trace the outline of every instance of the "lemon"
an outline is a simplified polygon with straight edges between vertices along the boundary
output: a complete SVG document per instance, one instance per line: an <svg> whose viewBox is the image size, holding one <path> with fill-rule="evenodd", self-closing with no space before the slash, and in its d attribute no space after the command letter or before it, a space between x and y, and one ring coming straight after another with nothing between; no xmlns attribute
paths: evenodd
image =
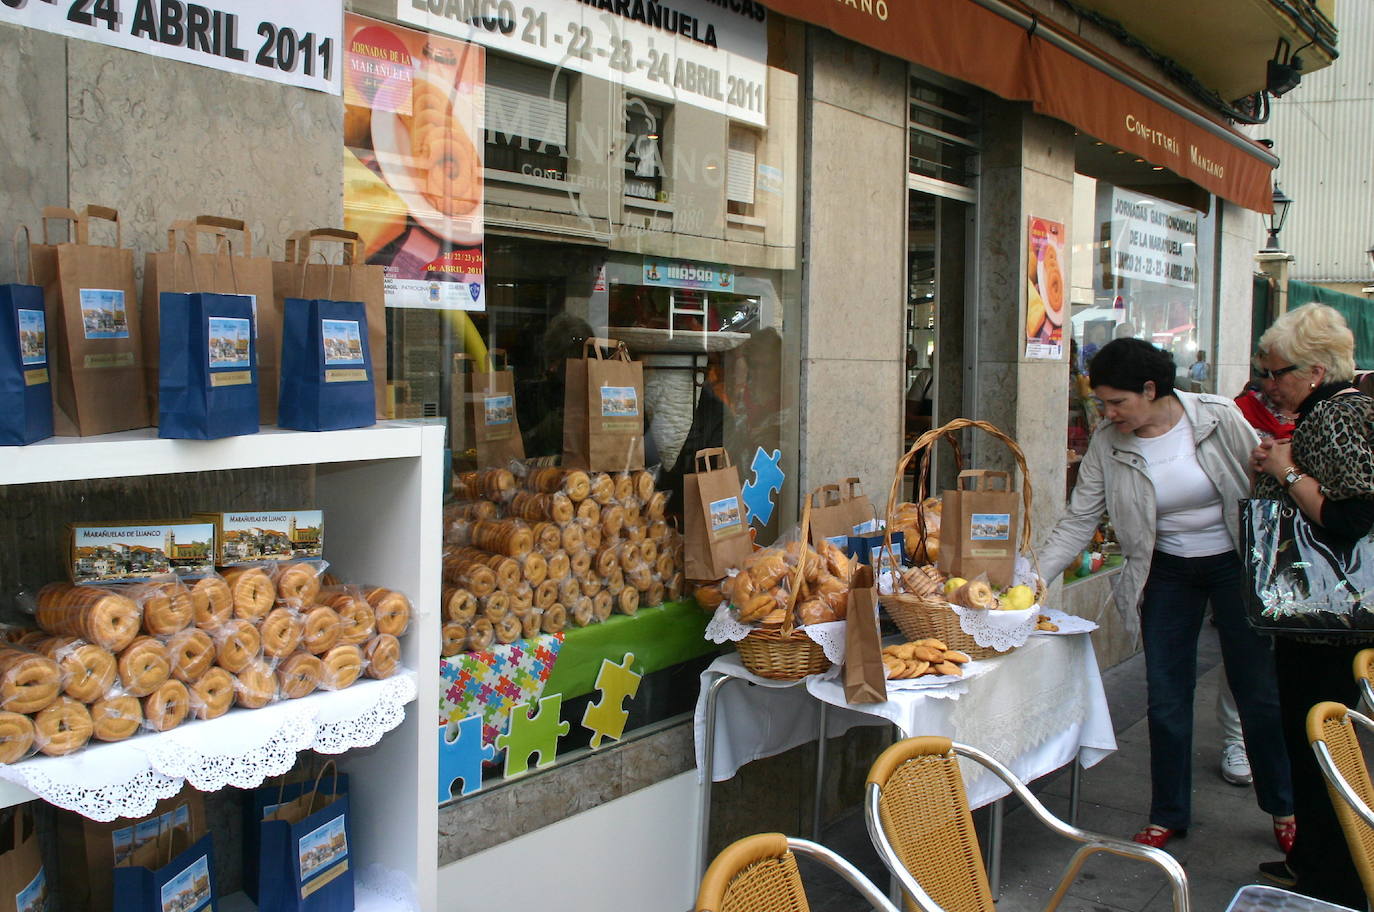
<svg viewBox="0 0 1374 912"><path fill-rule="evenodd" d="M967 580L957 577L952 577L944 583L943 594L948 595L967 583Z"/></svg>
<svg viewBox="0 0 1374 912"><path fill-rule="evenodd" d="M1035 594L1029 586L1019 585L1009 589L1002 597L1002 605L1005 610L1022 610L1030 608L1034 604Z"/></svg>

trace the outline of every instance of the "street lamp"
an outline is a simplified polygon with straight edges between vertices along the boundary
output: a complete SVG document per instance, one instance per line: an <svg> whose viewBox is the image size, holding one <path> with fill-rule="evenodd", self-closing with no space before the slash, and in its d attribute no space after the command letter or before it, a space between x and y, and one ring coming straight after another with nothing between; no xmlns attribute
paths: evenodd
<svg viewBox="0 0 1374 912"><path fill-rule="evenodd" d="M1286 196L1276 182L1272 195L1272 213L1266 216L1268 227L1268 236L1263 252L1279 252L1283 249L1279 245L1278 237L1284 225L1288 212L1294 200Z"/></svg>

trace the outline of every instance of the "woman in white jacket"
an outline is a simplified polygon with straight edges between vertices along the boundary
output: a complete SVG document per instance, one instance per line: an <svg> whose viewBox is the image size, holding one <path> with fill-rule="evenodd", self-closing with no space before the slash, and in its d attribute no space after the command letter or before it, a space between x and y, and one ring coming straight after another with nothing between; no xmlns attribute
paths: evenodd
<svg viewBox="0 0 1374 912"><path fill-rule="evenodd" d="M1198 636L1210 601L1214 612L1229 686L1236 698L1260 807L1273 816L1275 837L1285 852L1294 834L1290 773L1281 728L1271 642L1248 627L1243 604L1244 568L1239 556L1238 501L1250 494L1249 456L1257 438L1236 405L1225 397L1174 391L1175 366L1172 356L1140 339L1118 339L1101 348L1089 366L1089 380L1105 417L1093 434L1066 512L1039 557L1048 579L1055 579L1086 547L1104 511L1111 517L1126 562L1113 587L1117 605L1129 621L1138 609L1147 673L1152 798L1149 822L1133 839L1157 847L1185 834L1190 823L1193 710Z"/></svg>

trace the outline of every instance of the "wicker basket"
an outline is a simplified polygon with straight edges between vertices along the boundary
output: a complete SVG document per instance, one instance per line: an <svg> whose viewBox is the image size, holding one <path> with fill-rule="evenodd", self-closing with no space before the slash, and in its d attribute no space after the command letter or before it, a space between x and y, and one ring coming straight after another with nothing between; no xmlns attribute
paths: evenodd
<svg viewBox="0 0 1374 912"><path fill-rule="evenodd" d="M975 659L986 658L1005 653L988 647L983 647L961 629L959 617L946 601L901 590L907 589L906 580L898 573L895 593L878 597L880 604L909 640L933 638L941 640L948 648L965 652ZM1038 562L1030 545L1032 490L1028 467L1023 453L1015 441L990 423L961 418L922 434L898 463L890 491L886 521L886 549L892 550L891 529L905 471L914 458L944 437L954 440L954 432L967 428L983 430L1007 446L1022 474L1023 512L1020 534L1020 551L1030 554L1038 573ZM928 451L922 469L922 478L928 465ZM1043 588L1037 586L1037 599L1043 594Z"/></svg>
<svg viewBox="0 0 1374 912"><path fill-rule="evenodd" d="M741 661L748 670L761 677L777 680L796 680L806 676L826 671L831 664L820 645L794 626L794 607L804 586L804 562L799 560L786 607L785 619L782 628L756 628L736 644ZM804 543L808 541L810 513L812 497L808 496L803 506L799 538Z"/></svg>

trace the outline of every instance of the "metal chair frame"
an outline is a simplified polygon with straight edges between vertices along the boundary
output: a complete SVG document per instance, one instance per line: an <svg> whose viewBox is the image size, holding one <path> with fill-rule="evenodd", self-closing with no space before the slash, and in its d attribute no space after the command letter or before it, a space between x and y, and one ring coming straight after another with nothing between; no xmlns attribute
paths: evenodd
<svg viewBox="0 0 1374 912"><path fill-rule="evenodd" d="M1327 781L1354 813L1367 825L1374 829L1374 811L1361 799L1338 769L1324 739L1313 739L1311 743L1318 765ZM1367 732L1374 733L1374 721L1359 712L1346 708L1346 717L1353 720ZM1368 679L1361 679L1362 688L1368 688L1369 684Z"/></svg>
<svg viewBox="0 0 1374 912"><path fill-rule="evenodd" d="M746 841L783 838L789 851L795 855L801 855L814 859L837 873L860 893L871 906L880 912L901 912L886 895L849 861L831 849L810 840L773 834L757 834L740 840L721 852L703 877L703 882L707 881L718 863L736 846ZM697 912L718 912L703 903L703 898L699 897L696 907ZM745 868L741 868L730 875L732 881Z"/></svg>
<svg viewBox="0 0 1374 912"><path fill-rule="evenodd" d="M949 742L955 756L968 758L984 766L1004 781L1042 824L1060 836L1083 844L1073 855L1046 909L1050 912L1058 907L1089 856L1099 853L1107 853L1151 863L1161 868L1171 883L1175 912L1189 912L1190 907L1186 873L1177 860L1163 850L1081 829L1065 822L1050 812L1013 772L991 756L973 747L955 742ZM882 827L880 805L882 789L878 783L868 783L864 813L870 838L884 863L910 899L924 912L943 912L906 868Z"/></svg>

